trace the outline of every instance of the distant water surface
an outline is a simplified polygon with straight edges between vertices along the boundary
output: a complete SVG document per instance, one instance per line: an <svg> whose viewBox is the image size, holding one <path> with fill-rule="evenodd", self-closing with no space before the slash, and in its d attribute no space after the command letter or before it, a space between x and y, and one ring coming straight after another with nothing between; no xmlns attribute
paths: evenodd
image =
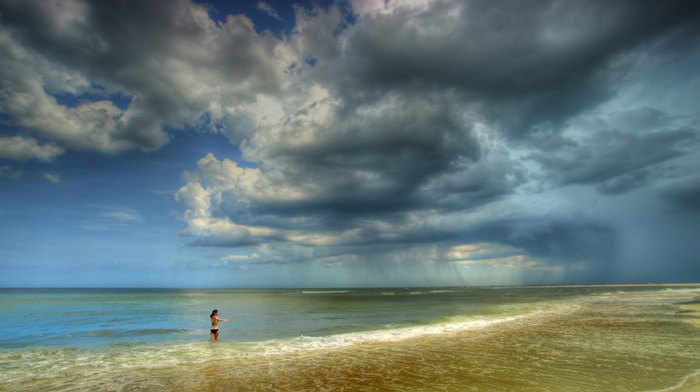
<svg viewBox="0 0 700 392"><path fill-rule="evenodd" d="M660 391L673 390L700 372L700 331L695 313L688 311L700 295L700 286L646 286L506 287L432 289L298 290L126 290L0 289L0 390L121 390L244 391L248 390L455 391ZM209 314L215 307L228 322L220 324L220 342L209 342Z"/></svg>

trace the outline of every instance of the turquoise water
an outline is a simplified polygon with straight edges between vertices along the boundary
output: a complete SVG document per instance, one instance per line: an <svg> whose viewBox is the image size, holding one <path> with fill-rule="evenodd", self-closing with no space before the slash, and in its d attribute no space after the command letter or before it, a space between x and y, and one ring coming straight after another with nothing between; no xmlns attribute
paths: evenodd
<svg viewBox="0 0 700 392"><path fill-rule="evenodd" d="M0 390L357 390L671 390L700 370L700 329L693 322L697 317L680 306L695 301L700 292L699 286L678 287L640 286L635 287L581 286L577 287L507 287L428 289L312 290L0 290ZM220 341L209 342L209 314L215 307L228 322L220 324Z"/></svg>
<svg viewBox="0 0 700 392"><path fill-rule="evenodd" d="M415 326L433 323L454 316L487 314L497 310L489 308L487 298L481 298L472 290L395 290L197 290L72 290L55 289L51 290L0 290L0 329L4 332L0 338L0 348L19 348L37 346L58 346L82 348L135 343L167 344L191 342L209 338L209 316L213 308L219 309L221 317L230 321L220 324L222 340L241 342L259 342L274 339L285 339L303 336L327 336L350 332L381 330L394 326Z"/></svg>

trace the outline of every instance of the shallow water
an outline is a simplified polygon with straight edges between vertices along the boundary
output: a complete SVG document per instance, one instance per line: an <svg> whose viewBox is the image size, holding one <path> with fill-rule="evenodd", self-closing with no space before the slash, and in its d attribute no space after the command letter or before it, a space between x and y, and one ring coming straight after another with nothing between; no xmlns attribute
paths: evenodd
<svg viewBox="0 0 700 392"><path fill-rule="evenodd" d="M317 291L163 290L124 291L120 290L0 290L0 390L106 390L255 391L262 390L439 391L652 391L669 390L700 370L700 329L693 322L695 315L682 312L680 304L694 301L700 293L700 286L605 287L515 287L493 288ZM208 342L209 313L215 306L230 323L221 323L221 341Z"/></svg>

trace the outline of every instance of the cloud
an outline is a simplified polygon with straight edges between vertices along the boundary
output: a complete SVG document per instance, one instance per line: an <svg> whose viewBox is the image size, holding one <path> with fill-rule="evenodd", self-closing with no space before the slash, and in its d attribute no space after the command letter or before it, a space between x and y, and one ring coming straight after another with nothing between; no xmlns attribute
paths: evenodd
<svg viewBox="0 0 700 392"><path fill-rule="evenodd" d="M588 184L596 186L601 193L617 193L626 192L644 185L654 178L660 176L665 168L664 164L676 158L687 155L687 150L698 142L698 131L687 129L662 131L644 134L611 130L602 130L555 152L533 154L532 159L541 164L546 172L562 185L577 184Z"/></svg>
<svg viewBox="0 0 700 392"><path fill-rule="evenodd" d="M555 127L571 117L612 97L633 60L632 54L641 47L668 34L683 34L698 18L698 8L679 1L677 8L648 3L643 6L633 2L616 2L614 6L601 2L577 2L565 4L556 2L523 3L517 4L498 2L483 3L436 1L419 5L396 3L377 12L373 9L359 15L359 22L350 27L344 36L343 50L337 60L320 58L319 64L329 63L341 77L348 95L374 93L381 90L420 86L454 89L462 93L468 102L478 102L489 119L503 125L504 131L514 136L535 136L538 129ZM684 37L689 41L697 40L695 34ZM356 7L366 11L368 7Z"/></svg>
<svg viewBox="0 0 700 392"><path fill-rule="evenodd" d="M138 222L142 220L141 216L138 213L130 211L108 211L102 213L101 216L106 219L125 223Z"/></svg>
<svg viewBox="0 0 700 392"><path fill-rule="evenodd" d="M598 2L578 2L567 5L546 2L533 5L476 4L446 1L424 2L351 2L355 21L349 24L340 7L297 9L297 25L288 38L280 40L269 34L256 34L251 20L243 15L232 15L224 22L211 21L205 7L184 0L158 3L22 2L2 2L6 79L24 81L8 90L7 110L15 122L46 138L66 143L69 148L114 152L136 147L149 150L158 148L170 140L163 127L204 127L225 132L237 144L260 134L260 125L274 120L259 112L260 106L284 108L285 116L314 103L314 99L303 95L320 85L348 116L378 101L451 90L451 101L511 135L537 136L537 131L558 124L612 96L634 52L644 44L672 34L676 46L698 11L680 1L677 7L619 2L614 7ZM98 86L105 97L117 92L131 99L124 111L108 99L71 108L56 101L52 94L71 94L77 97L96 90ZM305 61L314 58L313 67Z"/></svg>
<svg viewBox="0 0 700 392"><path fill-rule="evenodd" d="M399 255L398 244L432 244L443 254L451 254L454 244L488 243L520 251L492 258L492 264L557 270L556 262L576 270L587 261L590 274L603 273L619 254L618 227L597 216L575 217L566 211L543 206L531 213L532 205L511 202L531 193L530 201L563 187L594 186L601 195L621 195L683 173L680 167L697 159L692 152L698 133L694 120L648 106L611 111L616 95L639 69L638 58L683 57L669 42L697 42L697 35L680 37L698 17L697 9L681 2L677 8L619 2L611 9L603 3L546 3L502 6L443 1L411 3L353 2L355 22L349 24L339 9L297 9L297 25L288 42L299 60L313 58L314 62L285 75L287 84L301 93L292 95L288 89L267 96L266 111L248 105L253 130L240 146L245 158L258 166L247 172L228 161L209 156L185 177L189 183L178 192L188 226L184 233L199 238L195 243L240 246L275 243L281 257L287 246L302 246L360 260L389 263ZM321 259L312 252L306 259ZM492 217L481 211L498 211Z"/></svg>
<svg viewBox="0 0 700 392"><path fill-rule="evenodd" d="M547 269L551 268L545 262L533 259L524 255L518 255L501 258L497 258L485 260L466 260L453 262L463 268L470 268L477 265L488 266L494 268L525 269L531 270L536 269ZM561 268L556 266L553 268Z"/></svg>
<svg viewBox="0 0 700 392"><path fill-rule="evenodd" d="M127 208L111 207L93 205L89 205L83 218L83 222L80 226L82 229L90 231L109 231L126 229L143 222L143 218L139 212L135 210Z"/></svg>
<svg viewBox="0 0 700 392"><path fill-rule="evenodd" d="M694 2L576 1L571 2L359 1L323 6L295 7L295 28L280 37L255 30L253 21L245 15L231 15L219 22L210 19L206 7L186 0L155 2L0 1L0 77L0 107L6 121L21 128L22 158L50 160L63 151L95 151L113 154L137 148L148 152L164 146L183 129L223 133L238 147L246 164L207 154L183 178L185 183L174 197L182 205L183 234L198 246L227 246L250 250L250 265L316 261L331 266L374 263L385 265L407 260L455 267L448 254L489 243L491 265L558 270L588 264L590 273L602 273L620 253L620 225L612 218L582 207L595 198L630 198L649 188L669 204L684 206L696 192L684 179L698 163L697 147L700 118L689 102L696 102L700 45L700 8ZM257 2L258 10L280 17L266 2ZM464 258L460 263L487 265L477 259Z"/></svg>
<svg viewBox="0 0 700 392"><path fill-rule="evenodd" d="M676 179L660 187L657 191L658 196L664 201L680 211L696 211L700 210L700 175L692 174L688 176Z"/></svg>
<svg viewBox="0 0 700 392"><path fill-rule="evenodd" d="M30 171L6 165L2 165L0 168L0 178L4 178L16 181L25 180L34 180L50 182L55 184L60 182L60 178L58 175L44 172Z"/></svg>
<svg viewBox="0 0 700 392"><path fill-rule="evenodd" d="M251 140L250 149L243 150L258 163L262 169L278 171L285 184L305 191L310 196L306 200L321 208L334 209L374 210L397 207L404 203L420 203L420 187L435 175L457 167L462 161L474 161L480 151L470 129L461 120L446 98L440 96L408 100L396 96L358 108L351 113L345 113L336 101L322 100L289 116L284 123L259 131ZM371 195L371 198L363 200L361 195Z"/></svg>
<svg viewBox="0 0 700 392"><path fill-rule="evenodd" d="M309 245L334 245L382 242L399 243L420 240L416 220L431 214L449 214L457 210L474 208L512 192L522 174L501 146L489 147L485 141L478 150L478 137L456 125L444 107L432 108L426 105L399 109L397 105L386 111L378 109L362 121L378 124L355 124L352 120L344 121L344 128L323 136L324 126L339 123L333 116L319 124L307 124L307 118L318 118L308 112L293 121L300 124L296 135L291 125L285 128L286 133L274 136L265 145L269 150L258 150L260 168L242 168L230 160L220 161L210 154L199 161L197 169L186 173L184 177L188 182L175 196L187 210L183 217L188 223L187 235L207 237L218 242L245 245L265 240L284 241ZM433 116L445 116L441 121L435 121ZM384 133L374 133L373 129L383 129Z"/></svg>
<svg viewBox="0 0 700 392"><path fill-rule="evenodd" d="M56 157L64 153L64 149L54 145L39 145L35 139L27 137L15 136L11 137L0 137L0 159L5 159L17 161L24 161L32 159L47 162L51 161Z"/></svg>
<svg viewBox="0 0 700 392"><path fill-rule="evenodd" d="M106 152L117 152L131 147L128 142L116 140L113 135L116 131L118 119L122 111L110 101L89 102L75 107L69 107L59 104L51 93L79 94L89 90L90 82L80 73L66 69L21 46L11 38L10 34L2 33L0 37L0 78L12 83L3 83L0 87L0 110L16 124L31 133L33 137L23 137L24 143L35 138L50 141L53 145L43 150L52 149L54 157L66 147L77 150L94 150Z"/></svg>
<svg viewBox="0 0 700 392"><path fill-rule="evenodd" d="M517 248L505 245L494 243L472 243L474 244L469 244L454 246L448 249L445 256L448 260L461 261L469 260L470 261L476 261L494 259L501 259L516 256L523 251Z"/></svg>
<svg viewBox="0 0 700 392"><path fill-rule="evenodd" d="M257 9L263 12L269 16L275 19L282 21L282 19L279 15L276 10L267 3L263 1L258 1L256 4Z"/></svg>
<svg viewBox="0 0 700 392"><path fill-rule="evenodd" d="M77 1L49 3L29 2L1 2L2 28L0 47L2 54L2 79L15 82L3 85L2 111L15 123L31 131L34 135L63 143L71 149L115 152L135 148L150 150L159 148L170 140L164 128L183 128L196 125L217 129L227 126L227 134L233 138L250 130L235 128L248 117L244 108L256 100L257 95L279 91L282 74L294 60L286 59L289 51L271 35L257 35L250 19L242 15L230 16L225 22L217 23L208 18L206 7L186 1L139 3L98 3ZM72 107L56 100L58 94L79 98L88 94L104 96L103 100L89 102ZM130 98L124 111L109 99L113 93ZM200 121L205 115L211 119L202 125Z"/></svg>

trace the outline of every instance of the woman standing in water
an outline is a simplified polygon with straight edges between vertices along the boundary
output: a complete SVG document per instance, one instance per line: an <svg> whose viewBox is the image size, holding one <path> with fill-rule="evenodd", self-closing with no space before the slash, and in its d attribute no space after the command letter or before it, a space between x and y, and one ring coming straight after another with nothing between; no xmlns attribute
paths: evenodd
<svg viewBox="0 0 700 392"><path fill-rule="evenodd" d="M218 336L219 332L218 323L220 321L225 322L228 320L224 319L220 319L218 316L218 310L214 309L211 314L210 316L211 320L211 327L210 332L212 341L218 340Z"/></svg>

